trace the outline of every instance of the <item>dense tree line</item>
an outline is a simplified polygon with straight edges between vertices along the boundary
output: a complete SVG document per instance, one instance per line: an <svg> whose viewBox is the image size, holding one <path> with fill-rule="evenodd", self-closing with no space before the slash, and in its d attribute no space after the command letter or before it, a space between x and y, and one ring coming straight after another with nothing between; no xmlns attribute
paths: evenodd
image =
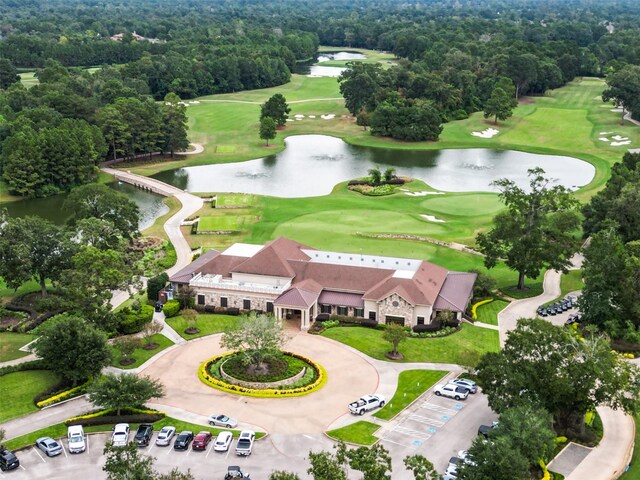
<svg viewBox="0 0 640 480"><path fill-rule="evenodd" d="M597 193L583 209L584 218L583 229L585 237L590 237L590 241L584 253L585 259L583 270L585 285L580 301L580 309L586 321L604 331L615 339L635 344L640 343L640 310L637 299L640 294L640 154L626 153L622 162L613 165L611 176L604 189Z"/></svg>
<svg viewBox="0 0 640 480"><path fill-rule="evenodd" d="M0 94L0 138L1 146L0 167L2 175L11 193L23 196L48 196L93 181L97 173L97 166L107 155L113 158L160 152L172 153L188 147L186 132L186 108L177 95L169 92L161 104L149 97L147 84L137 79L126 79L117 68L106 67L93 74L86 71L68 69L56 62L51 61L38 72L39 84L27 89L19 83L14 83Z"/></svg>

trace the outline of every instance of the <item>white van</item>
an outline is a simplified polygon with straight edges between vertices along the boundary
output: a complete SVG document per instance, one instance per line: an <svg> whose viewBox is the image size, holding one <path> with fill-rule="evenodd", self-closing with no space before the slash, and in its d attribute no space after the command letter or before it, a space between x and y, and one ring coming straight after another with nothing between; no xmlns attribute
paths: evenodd
<svg viewBox="0 0 640 480"><path fill-rule="evenodd" d="M67 435L68 441L68 446L70 453L81 453L85 451L86 447L85 434L82 426L78 425L76 426L69 426Z"/></svg>

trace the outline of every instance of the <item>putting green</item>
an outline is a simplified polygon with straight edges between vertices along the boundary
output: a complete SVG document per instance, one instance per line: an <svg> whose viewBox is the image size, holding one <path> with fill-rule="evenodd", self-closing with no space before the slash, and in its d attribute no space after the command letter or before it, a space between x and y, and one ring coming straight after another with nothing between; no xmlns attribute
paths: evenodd
<svg viewBox="0 0 640 480"><path fill-rule="evenodd" d="M446 215L463 216L494 215L504 207L497 194L487 193L472 193L468 194L458 194L436 195L428 197L419 204L422 207L430 212L438 213Z"/></svg>

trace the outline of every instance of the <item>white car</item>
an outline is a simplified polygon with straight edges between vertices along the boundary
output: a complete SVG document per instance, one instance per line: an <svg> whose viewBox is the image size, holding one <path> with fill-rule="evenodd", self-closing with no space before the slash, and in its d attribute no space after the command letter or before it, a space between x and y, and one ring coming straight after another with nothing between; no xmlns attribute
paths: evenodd
<svg viewBox="0 0 640 480"><path fill-rule="evenodd" d="M86 449L85 435L82 426L77 425L75 426L69 426L67 435L69 451L71 453L83 453Z"/></svg>
<svg viewBox="0 0 640 480"><path fill-rule="evenodd" d="M252 448L255 438L255 432L247 430L241 432L236 445L236 454L240 456L249 456L252 452Z"/></svg>
<svg viewBox="0 0 640 480"><path fill-rule="evenodd" d="M228 416L220 414L209 415L208 421L210 425L215 426L220 426L228 428L233 428L237 427L238 423L236 419L228 417Z"/></svg>
<svg viewBox="0 0 640 480"><path fill-rule="evenodd" d="M228 450L231 444L233 437L232 433L228 431L224 431L219 433L215 441L214 446L214 450L223 452Z"/></svg>
<svg viewBox="0 0 640 480"><path fill-rule="evenodd" d="M434 392L436 396L444 396L452 398L456 400L465 400L469 394L469 390L467 388L458 386L454 384L449 383L447 384L439 384L434 387Z"/></svg>
<svg viewBox="0 0 640 480"><path fill-rule="evenodd" d="M166 446L170 445L171 441L175 434L176 428L172 426L165 426L159 431L158 436L156 440L156 446Z"/></svg>
<svg viewBox="0 0 640 480"><path fill-rule="evenodd" d="M355 415L362 415L366 412L375 408L380 408L384 407L385 403L385 397L381 395L372 394L374 395L365 395L356 401L349 404L348 408L351 413Z"/></svg>
<svg viewBox="0 0 640 480"><path fill-rule="evenodd" d="M129 434L129 428L130 430L129 424L125 423L115 424L114 430L112 436L112 442L113 446L126 446L128 442Z"/></svg>

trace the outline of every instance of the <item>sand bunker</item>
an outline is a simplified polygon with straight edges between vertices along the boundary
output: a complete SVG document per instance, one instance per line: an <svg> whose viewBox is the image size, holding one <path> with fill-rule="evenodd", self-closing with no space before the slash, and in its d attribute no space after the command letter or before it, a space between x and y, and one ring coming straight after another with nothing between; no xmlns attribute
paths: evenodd
<svg viewBox="0 0 640 480"><path fill-rule="evenodd" d="M432 222L443 223L445 223L445 220L439 219L434 216L426 214L421 214L420 216L425 219Z"/></svg>
<svg viewBox="0 0 640 480"><path fill-rule="evenodd" d="M600 132L599 140L605 142L609 143L610 145L615 147L620 146L630 145L632 142L626 137L619 135L612 135L610 138L603 135L610 135L614 132Z"/></svg>
<svg viewBox="0 0 640 480"><path fill-rule="evenodd" d="M325 120L330 120L335 118L335 114L327 114L325 115L321 115L321 118Z"/></svg>
<svg viewBox="0 0 640 480"><path fill-rule="evenodd" d="M317 118L316 117L315 115L309 115L308 118L313 119Z"/></svg>
<svg viewBox="0 0 640 480"><path fill-rule="evenodd" d="M483 138L491 138L499 133L499 130L492 128L488 128L481 132L472 132L471 135L476 137Z"/></svg>
<svg viewBox="0 0 640 480"><path fill-rule="evenodd" d="M444 192L424 191L414 192L410 192L406 191L404 192L406 195L413 196L420 196L433 195L437 195L444 194Z"/></svg>
<svg viewBox="0 0 640 480"><path fill-rule="evenodd" d="M297 114L293 116L297 119L301 119L305 117L305 115L301 114Z"/></svg>

